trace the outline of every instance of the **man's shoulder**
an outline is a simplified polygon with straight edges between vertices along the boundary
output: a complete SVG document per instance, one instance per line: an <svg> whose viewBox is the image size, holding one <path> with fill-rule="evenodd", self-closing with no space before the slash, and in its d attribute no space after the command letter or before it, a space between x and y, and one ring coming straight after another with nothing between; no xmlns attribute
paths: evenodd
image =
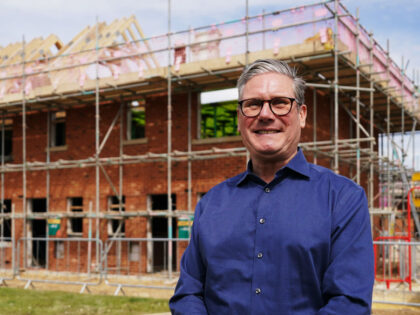
<svg viewBox="0 0 420 315"><path fill-rule="evenodd" d="M231 198L232 194L232 190L236 188L238 184L245 175L246 172L243 172L235 176L227 179L219 183L214 186L207 192L203 196L200 200L197 208L200 212L199 213L201 217L201 212L205 212L205 209L211 206L218 205Z"/></svg>
<svg viewBox="0 0 420 315"><path fill-rule="evenodd" d="M314 180L313 185L318 193L322 195L324 193L328 194L328 199L332 203L330 203L333 208L333 213L340 214L356 211L362 206L367 208L365 189L349 178L339 174L337 174L333 171L327 168L318 165L310 164L311 180Z"/></svg>
<svg viewBox="0 0 420 315"><path fill-rule="evenodd" d="M217 196L221 196L223 194L230 193L228 192L232 189L236 188L238 184L245 175L246 171L241 173L233 177L227 179L217 184L210 189L203 197L200 201L205 201L211 197Z"/></svg>
<svg viewBox="0 0 420 315"><path fill-rule="evenodd" d="M232 188L236 187L241 180L245 175L246 172L241 172L243 173L238 174L235 176L227 179L217 184L210 189L209 192L216 192L223 189Z"/></svg>
<svg viewBox="0 0 420 315"><path fill-rule="evenodd" d="M339 174L337 174L332 170L322 166L313 164L308 162L310 172L310 176L316 181L324 182L329 184L332 187L336 189L346 189L363 190L363 188L355 182L349 178Z"/></svg>

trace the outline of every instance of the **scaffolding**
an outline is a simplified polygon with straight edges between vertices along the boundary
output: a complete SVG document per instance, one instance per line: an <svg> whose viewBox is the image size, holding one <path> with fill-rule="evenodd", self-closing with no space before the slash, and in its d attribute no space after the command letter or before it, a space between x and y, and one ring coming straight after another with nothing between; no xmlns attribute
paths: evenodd
<svg viewBox="0 0 420 315"><path fill-rule="evenodd" d="M247 16L237 20L176 32L171 30L171 4L168 0L168 31L165 35L146 38L134 16L115 21L109 25L97 22L94 27L87 27L66 45L53 35L44 40L36 39L28 43L12 44L0 50L3 61L0 65L0 109L2 113L1 204L4 204L5 173L17 173L22 175L22 212L0 213L1 219L22 220L23 238L27 238L27 220L54 218L87 218L89 222L89 237L99 243L101 236L99 230L100 221L105 219L160 216L168 218L168 275L172 277L172 259L173 218L193 214L192 195L192 165L195 161L248 155L244 147L214 147L193 151L192 119L192 93L234 87L241 72L248 63L261 58L278 58L302 69L308 86L313 92L313 140L299 144L303 150L312 154L314 163L321 159L330 159L332 169L338 173L343 165L349 167L351 178L366 187L374 234L382 236L394 235L396 218L405 216L406 205L403 199L410 188L410 179L414 170L403 165L407 149L403 139L401 145L392 140L392 133L410 134L414 144L415 131L419 129L420 111L418 87L405 73L406 65L403 60L400 68L390 57L389 44L385 50L347 9L337 0L327 1L254 16ZM91 104L95 106L95 150L89 158L51 161L51 147L47 145L45 161L27 161L27 129L26 118L29 112L64 110L80 104ZM139 155L126 155L123 145L124 104L155 93L167 93L167 152L149 152ZM162 162L167 164L167 210L150 212L145 210L123 212L124 166L130 164ZM53 211L49 208L50 184L50 171L59 169L86 168L95 168L95 201L89 213L73 213ZM187 151L172 150L172 93L184 93L188 95L187 110L188 120ZM47 213L32 213L27 210L27 174L42 170L46 175ZM22 163L9 163L5 158L5 127L7 118L22 116ZM188 209L172 210L172 165L177 162L187 162ZM319 92L331 95L332 124L330 140L319 140L317 121L317 99ZM120 201L117 215L100 208L100 183L104 178ZM100 105L118 102L120 107L104 136L100 137ZM119 156L101 157L101 153L117 123L120 127ZM339 126L343 111L355 127L348 138L340 137ZM393 152L391 159L378 154L378 134L383 134L388 152ZM105 168L111 165L118 166L118 186L113 183ZM420 225L416 209L412 207L412 216L418 233ZM47 125L47 143L50 143L50 119ZM117 231L122 230L122 220Z"/></svg>

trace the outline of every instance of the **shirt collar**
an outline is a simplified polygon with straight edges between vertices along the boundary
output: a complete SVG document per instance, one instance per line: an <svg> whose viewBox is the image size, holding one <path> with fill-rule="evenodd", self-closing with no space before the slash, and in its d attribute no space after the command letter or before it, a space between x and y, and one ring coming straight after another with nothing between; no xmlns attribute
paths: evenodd
<svg viewBox="0 0 420 315"><path fill-rule="evenodd" d="M307 162L305 157L300 147L298 147L298 151L297 153L292 159L285 167L290 169L296 173L300 174L308 178L310 178L310 172L309 163Z"/></svg>
<svg viewBox="0 0 420 315"><path fill-rule="evenodd" d="M290 160L288 164L276 172L276 177L278 177L281 172L285 169L289 169L294 172L305 177L310 178L310 173L309 164L306 159L301 149L298 146L298 151L296 155ZM247 166L247 170L243 173L237 178L236 185L238 186L248 178L256 178L260 180L253 172L252 166L252 162L253 161L249 160Z"/></svg>

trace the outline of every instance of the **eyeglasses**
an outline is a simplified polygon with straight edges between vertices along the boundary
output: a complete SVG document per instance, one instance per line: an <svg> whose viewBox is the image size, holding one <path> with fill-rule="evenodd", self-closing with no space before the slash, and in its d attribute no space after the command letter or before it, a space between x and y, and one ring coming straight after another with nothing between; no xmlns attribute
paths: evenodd
<svg viewBox="0 0 420 315"><path fill-rule="evenodd" d="M283 116L288 114L291 110L293 103L297 99L286 97L276 97L270 100L254 99L246 99L238 102L241 110L242 114L247 117L255 117L259 115L265 102L269 102L269 107L273 114L279 116Z"/></svg>

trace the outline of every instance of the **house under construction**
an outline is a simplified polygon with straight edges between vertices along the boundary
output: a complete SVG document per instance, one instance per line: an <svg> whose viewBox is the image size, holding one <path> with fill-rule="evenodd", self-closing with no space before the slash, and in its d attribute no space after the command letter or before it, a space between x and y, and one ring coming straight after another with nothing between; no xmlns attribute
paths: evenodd
<svg viewBox="0 0 420 315"><path fill-rule="evenodd" d="M417 86L389 56L389 49L381 47L375 39L339 1L330 1L247 17L234 21L151 37L144 35L134 16L85 28L65 45L56 35L8 45L0 50L1 174L0 268L13 270L14 275L30 268L75 271L98 270L106 259L109 273L115 271L128 274L133 261L143 261L134 272L176 271L185 245L178 239L187 238L196 202L214 185L244 170L248 156L236 128L236 99L213 100L210 92L234 87L243 67L256 59L267 58L283 59L300 70L308 84L306 96L308 108L307 126L303 132L300 146L310 162L322 165L351 178L365 188L368 197L374 237L418 236L420 225L415 205L420 206L414 197L407 203L407 194L416 179L413 169L404 167L406 147L415 141L398 143L392 140L392 133L414 134L419 129L420 111ZM71 240L89 240L75 248L66 244ZM380 146L393 153L392 158L378 154ZM409 212L414 223L406 219Z"/></svg>

